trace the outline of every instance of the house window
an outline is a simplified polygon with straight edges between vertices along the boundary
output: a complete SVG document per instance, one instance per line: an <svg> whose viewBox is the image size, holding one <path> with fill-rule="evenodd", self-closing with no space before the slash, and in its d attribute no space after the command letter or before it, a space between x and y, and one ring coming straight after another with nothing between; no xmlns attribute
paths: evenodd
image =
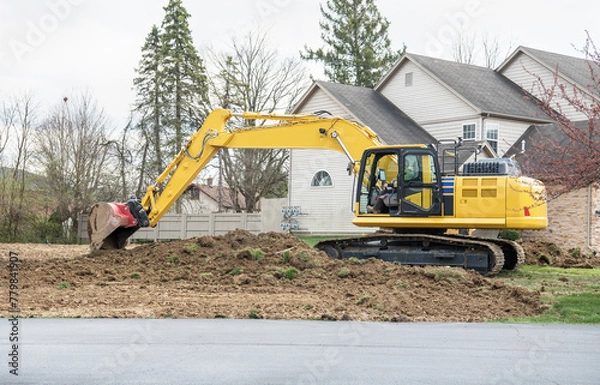
<svg viewBox="0 0 600 385"><path fill-rule="evenodd" d="M496 124L486 124L486 139L494 151L498 154L498 136L499 126Z"/></svg>
<svg viewBox="0 0 600 385"><path fill-rule="evenodd" d="M312 187L329 187L333 186L333 184L332 179L330 175L327 171L321 170L316 173L313 178L311 184Z"/></svg>
<svg viewBox="0 0 600 385"><path fill-rule="evenodd" d="M413 72L409 72L405 74L405 85L406 87L414 85L413 84Z"/></svg>
<svg viewBox="0 0 600 385"><path fill-rule="evenodd" d="M200 191L198 188L194 187L193 187L191 188L190 189L190 199L193 200L199 200L200 196Z"/></svg>
<svg viewBox="0 0 600 385"><path fill-rule="evenodd" d="M474 123L469 123L467 124L463 124L462 133L462 138L465 140L475 140L476 138L476 124Z"/></svg>

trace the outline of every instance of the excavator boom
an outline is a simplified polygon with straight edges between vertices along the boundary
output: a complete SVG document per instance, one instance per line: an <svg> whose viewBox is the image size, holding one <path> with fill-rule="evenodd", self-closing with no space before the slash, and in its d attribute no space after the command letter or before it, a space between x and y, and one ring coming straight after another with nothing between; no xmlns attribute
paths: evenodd
<svg viewBox="0 0 600 385"><path fill-rule="evenodd" d="M140 227L154 226L185 191L204 167L210 162L221 148L274 149L278 148L297 149L329 149L338 151L346 155L350 161L353 172L358 172L360 159L365 148L382 146L375 133L368 128L338 117L324 118L313 115L292 115L266 114L247 112L236 114L224 109L218 109L210 113L201 128L191 136L188 142L156 180L156 184L150 185L140 203L143 210L133 209L124 204L108 203L95 204L90 213L88 227L90 246L93 250L104 248L121 248L128 237ZM227 127L228 121L235 116L247 120L261 120L276 121L276 125L235 128ZM136 201L131 201L127 204L133 205ZM148 224L144 226L146 219Z"/></svg>

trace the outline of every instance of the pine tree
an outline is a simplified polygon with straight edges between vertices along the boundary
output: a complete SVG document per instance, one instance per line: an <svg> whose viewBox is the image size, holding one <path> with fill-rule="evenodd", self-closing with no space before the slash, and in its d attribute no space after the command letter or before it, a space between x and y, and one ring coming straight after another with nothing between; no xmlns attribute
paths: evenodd
<svg viewBox="0 0 600 385"><path fill-rule="evenodd" d="M158 175L162 172L165 166L163 151L165 133L162 125L165 120L165 90L163 84L164 73L162 69L163 53L161 35L158 27L154 25L142 48L142 58L136 71L138 75L134 80L134 87L137 93L137 98L134 111L140 114L141 118L138 127L142 132L142 136L146 141L141 145L144 149L143 163L140 169L149 171ZM149 166L144 162L148 160Z"/></svg>
<svg viewBox="0 0 600 385"><path fill-rule="evenodd" d="M165 14L162 25L163 32L162 37L164 84L166 91L169 117L168 125L173 132L172 139L169 144L173 154L178 152L182 147L185 139L200 126L206 114L205 105L208 99L207 94L208 90L206 74L203 62L194 46L188 21L190 15L183 6L181 0L170 0L168 5L164 8Z"/></svg>
<svg viewBox="0 0 600 385"><path fill-rule="evenodd" d="M373 0L328 0L326 4L327 10L320 5L321 13L323 17L319 24L322 32L321 37L326 46L315 50L305 46L305 52L301 52L301 57L306 60L323 61L325 74L332 82L367 87L373 87L405 51L406 47L399 51L391 50L391 42L388 36L389 21L381 15Z"/></svg>

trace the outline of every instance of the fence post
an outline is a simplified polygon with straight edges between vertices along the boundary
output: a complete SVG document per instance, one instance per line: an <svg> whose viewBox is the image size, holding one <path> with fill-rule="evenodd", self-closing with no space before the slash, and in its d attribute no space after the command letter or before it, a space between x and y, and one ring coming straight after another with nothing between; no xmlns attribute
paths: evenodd
<svg viewBox="0 0 600 385"><path fill-rule="evenodd" d="M78 223L77 236L81 239L88 239L87 228L88 215L86 214L81 214L81 212L78 216Z"/></svg>
<svg viewBox="0 0 600 385"><path fill-rule="evenodd" d="M180 239L187 239L187 220L188 220L186 212L181 214L180 223L181 227L180 228Z"/></svg>
<svg viewBox="0 0 600 385"><path fill-rule="evenodd" d="M240 228L245 229L243 230L248 230L247 225L247 214L248 213L245 212L241 213L240 222Z"/></svg>
<svg viewBox="0 0 600 385"><path fill-rule="evenodd" d="M209 234L210 236L214 236L215 234L215 215L214 213L210 213L209 216Z"/></svg>
<svg viewBox="0 0 600 385"><path fill-rule="evenodd" d="M153 228L153 232L154 242L157 242L159 238L159 231L160 223L161 222L157 223L155 227Z"/></svg>
<svg viewBox="0 0 600 385"><path fill-rule="evenodd" d="M259 216L260 222L260 233L264 233L265 232L264 229L265 227L263 213L265 211L261 210L260 213L260 218Z"/></svg>

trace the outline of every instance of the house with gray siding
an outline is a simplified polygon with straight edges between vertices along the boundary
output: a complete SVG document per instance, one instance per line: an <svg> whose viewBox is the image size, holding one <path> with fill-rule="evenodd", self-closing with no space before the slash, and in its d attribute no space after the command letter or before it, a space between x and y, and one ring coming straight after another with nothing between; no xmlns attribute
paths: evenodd
<svg viewBox="0 0 600 385"><path fill-rule="evenodd" d="M387 144L437 143L439 139L454 139L458 138L475 143L487 143L488 157L510 155L520 146L526 132L532 127L548 127L553 121L538 106L536 96L541 96L535 86L538 75L547 85L555 80L585 90L589 80L588 62L584 60L523 47L519 47L497 70L412 54L405 54L373 89L350 86L318 81L313 84L293 110L292 113L312 113L323 110L370 127ZM297 220L302 231L313 233L360 233L366 231L352 226L352 197L354 178L346 173L347 159L337 152L321 150L293 150L291 154L289 194L289 205L300 207L301 214ZM568 118L576 120L583 118L575 111L570 111L568 104L560 107ZM586 96L592 101L597 96L590 92Z"/></svg>
<svg viewBox="0 0 600 385"><path fill-rule="evenodd" d="M591 76L590 67L591 62L585 59L568 56L520 46L495 70L497 72L521 87L540 100L543 95L543 90L540 86L540 80L548 90L555 85L564 85L569 95L573 96L572 88L574 87L581 91L584 96L584 100L589 103L598 98L598 88L591 90L588 86L595 83ZM556 98L555 102L558 104L559 112L570 120L575 121L587 119L585 115L563 101ZM595 64L597 75L600 70Z"/></svg>
<svg viewBox="0 0 600 385"><path fill-rule="evenodd" d="M521 87L492 69L406 53L375 88L436 138L441 139L461 137L465 140L480 140L487 141L499 157L504 155L530 125L538 123L547 123L551 121L526 94Z"/></svg>
<svg viewBox="0 0 600 385"><path fill-rule="evenodd" d="M302 214L294 218L302 231L317 233L331 233L340 234L373 231L377 229L359 229L352 224L353 214L353 193L355 178L347 172L348 160L346 156L333 150L292 150L290 156L289 205L299 207ZM313 113L319 111L326 111L332 115L341 117L372 128L378 135L383 144L416 143L428 144L436 142L435 138L380 93L373 89L316 81L305 94L301 101L291 113Z"/></svg>

